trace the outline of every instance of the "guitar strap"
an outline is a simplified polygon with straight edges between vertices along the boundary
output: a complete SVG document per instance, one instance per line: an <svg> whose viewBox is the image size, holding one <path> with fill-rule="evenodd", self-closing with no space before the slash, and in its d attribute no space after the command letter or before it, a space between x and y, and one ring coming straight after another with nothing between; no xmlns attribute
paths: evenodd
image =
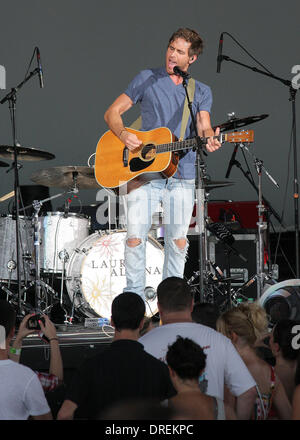
<svg viewBox="0 0 300 440"><path fill-rule="evenodd" d="M181 141L183 140L187 125L190 114L188 106L188 101L186 96L183 110L183 114L182 118L180 135L179 140ZM195 90L195 80L192 78L190 78L188 84L187 89L190 99L191 103L193 102Z"/></svg>
<svg viewBox="0 0 300 440"><path fill-rule="evenodd" d="M182 118L181 125L180 135L179 140L183 140L187 125L190 113L189 112L187 96L185 99ZM187 90L190 98L191 103L193 102L195 90L195 80L191 77L188 82ZM140 115L129 127L136 130L140 130L142 123L142 119Z"/></svg>

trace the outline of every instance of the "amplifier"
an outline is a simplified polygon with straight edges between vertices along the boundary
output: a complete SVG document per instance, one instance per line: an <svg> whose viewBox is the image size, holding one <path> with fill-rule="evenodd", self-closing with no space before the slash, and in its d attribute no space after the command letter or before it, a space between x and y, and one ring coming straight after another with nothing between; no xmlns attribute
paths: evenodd
<svg viewBox="0 0 300 440"><path fill-rule="evenodd" d="M231 230L247 233L255 233L258 228L257 224L258 220L258 201L248 201L226 202L207 202L207 213L212 222L216 223L220 222L229 225ZM196 224L196 206L195 204L189 228L189 234L196 234L197 232L195 228Z"/></svg>

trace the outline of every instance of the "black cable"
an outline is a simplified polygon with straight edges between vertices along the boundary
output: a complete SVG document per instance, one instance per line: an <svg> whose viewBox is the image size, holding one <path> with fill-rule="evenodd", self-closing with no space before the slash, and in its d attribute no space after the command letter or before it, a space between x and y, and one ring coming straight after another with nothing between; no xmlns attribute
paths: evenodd
<svg viewBox="0 0 300 440"><path fill-rule="evenodd" d="M285 189L283 205L281 217L281 222L283 222L285 211L285 209L287 198L288 185L290 173L290 163L292 148L292 136L293 130L291 131L290 142L290 146L288 156L287 176L285 187ZM275 249L274 262L275 264L276 262L279 244L281 237L282 232L282 227L280 224L280 230L278 236L277 244ZM294 273L293 269L292 272Z"/></svg>
<svg viewBox="0 0 300 440"><path fill-rule="evenodd" d="M231 34L227 32L223 32L223 34L225 34L232 38L240 48L248 54L248 56L249 56L265 70L270 74L272 74L272 72L271 72L257 60L254 56L250 54L250 52L241 45Z"/></svg>
<svg viewBox="0 0 300 440"><path fill-rule="evenodd" d="M25 75L24 79L26 78L29 71L34 58L36 53L37 47L35 47L34 50L33 54L28 67L26 72Z"/></svg>

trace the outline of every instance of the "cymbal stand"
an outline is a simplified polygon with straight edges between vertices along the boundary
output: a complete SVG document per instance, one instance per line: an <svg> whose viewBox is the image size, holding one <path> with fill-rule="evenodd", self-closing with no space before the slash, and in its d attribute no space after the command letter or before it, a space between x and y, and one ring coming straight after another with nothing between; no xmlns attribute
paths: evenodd
<svg viewBox="0 0 300 440"><path fill-rule="evenodd" d="M65 268L66 263L69 259L69 255L67 251L64 248L63 250L59 252L59 258L62 262L63 267L62 268L61 286L60 297L60 305L61 309L65 312L65 318L64 323L67 324L72 324L72 321L69 321L68 318L68 314L63 304L63 288L64 284Z"/></svg>
<svg viewBox="0 0 300 440"><path fill-rule="evenodd" d="M11 88L11 90L0 102L1 105L8 101L11 118L12 126L13 146L14 160L11 168L10 169L14 168L14 195L16 215L16 247L17 269L18 293L18 299L17 316L21 318L24 313L24 308L23 303L21 299L21 285L20 262L20 246L19 239L20 235L19 230L19 196L20 192L19 175L19 170L20 166L18 163L18 159L17 148L19 145L17 141L16 134L16 112L17 92L22 88L25 83L31 79L35 75L39 74L39 68L36 68L26 76L24 80L17 86L15 88Z"/></svg>
<svg viewBox="0 0 300 440"><path fill-rule="evenodd" d="M64 195L70 193L79 192L75 185L71 190L60 193L45 199L41 201L35 200L33 201L32 205L29 205L20 210L21 211L28 209L29 207L33 207L35 212L33 217L34 235L35 261L35 280L31 282L29 286L24 289L23 292L27 292L28 288L35 284L35 308L38 314L41 312L41 287L45 288L45 289L50 291L56 298L57 294L48 284L41 280L41 276L40 275L41 271L40 262L40 246L41 242L40 235L39 212L43 203L53 199Z"/></svg>
<svg viewBox="0 0 300 440"><path fill-rule="evenodd" d="M270 275L265 272L264 265L264 233L267 229L267 224L264 220L264 214L266 209L263 203L262 190L262 172L263 170L273 184L278 188L280 187L275 180L265 168L263 165L263 161L257 158L248 148L245 143L240 146L245 150L252 156L258 177L258 220L257 224L258 228L258 239L259 247L257 267L258 268L257 272L258 294L258 300L262 294L264 285L266 280L270 278Z"/></svg>

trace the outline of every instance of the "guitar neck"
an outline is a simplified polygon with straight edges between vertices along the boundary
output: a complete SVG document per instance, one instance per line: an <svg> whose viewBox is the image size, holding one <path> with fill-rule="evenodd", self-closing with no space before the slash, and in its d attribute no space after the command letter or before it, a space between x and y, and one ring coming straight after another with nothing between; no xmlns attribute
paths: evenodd
<svg viewBox="0 0 300 440"><path fill-rule="evenodd" d="M181 141L177 141L170 143L164 144L160 144L156 146L156 154L174 151L178 151L186 149L190 149L196 147L197 145L197 141L196 137L193 138ZM227 135L225 134L221 134L217 136L213 136L214 139L218 139L221 143L227 140ZM200 137L201 145L206 144L209 137L203 138L205 137Z"/></svg>

